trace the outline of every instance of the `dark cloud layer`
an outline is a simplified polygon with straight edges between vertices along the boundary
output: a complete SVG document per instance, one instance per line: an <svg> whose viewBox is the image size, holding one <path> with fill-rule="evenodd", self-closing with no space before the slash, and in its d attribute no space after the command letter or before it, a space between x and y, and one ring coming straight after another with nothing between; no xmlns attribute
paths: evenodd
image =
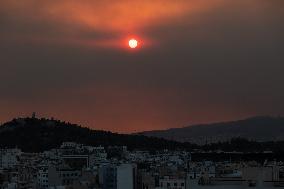
<svg viewBox="0 0 284 189"><path fill-rule="evenodd" d="M1 121L20 115L27 115L34 111L44 116L51 116L95 128L123 132L128 132L184 126L189 123L209 122L242 118L253 115L284 115L284 90L282 86L284 81L284 26L283 21L284 13L282 0L241 0L237 1L229 0L174 1L169 1L164 7L162 2L140 1L141 11L136 15L132 12L128 13L128 6L134 6L128 1L124 1L120 4L111 4L106 1L99 1L95 4L88 0L80 1L81 5L78 9L85 12L76 11L72 8L78 5L78 1L46 1L50 3L40 3L34 0L24 0L26 5L14 0L5 0L0 2L0 89L0 117ZM133 33L144 41L142 48L134 52L127 50L124 46L125 39ZM99 13L96 17L87 7L93 7ZM108 7L106 13L100 11L100 6ZM133 14L134 19L128 22L124 19ZM110 15L111 10L116 10L117 15ZM101 20L109 17L111 20Z"/></svg>

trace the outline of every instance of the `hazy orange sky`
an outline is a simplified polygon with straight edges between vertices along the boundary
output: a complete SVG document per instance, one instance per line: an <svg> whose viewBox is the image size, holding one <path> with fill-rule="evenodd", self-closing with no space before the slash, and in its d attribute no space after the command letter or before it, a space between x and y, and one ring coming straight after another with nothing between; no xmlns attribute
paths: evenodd
<svg viewBox="0 0 284 189"><path fill-rule="evenodd" d="M93 128L127 133L132 132L185 126L189 124L231 120L256 115L284 115L284 90L282 86L284 81L284 21L284 0L276 0L143 0L139 1L127 0L110 1L106 0L50 0L46 1L30 0L0 0L0 120L3 122L16 117L29 115L35 111L41 116L52 117L80 124ZM131 37L136 37L141 43L140 49L133 51L127 47L127 40Z"/></svg>

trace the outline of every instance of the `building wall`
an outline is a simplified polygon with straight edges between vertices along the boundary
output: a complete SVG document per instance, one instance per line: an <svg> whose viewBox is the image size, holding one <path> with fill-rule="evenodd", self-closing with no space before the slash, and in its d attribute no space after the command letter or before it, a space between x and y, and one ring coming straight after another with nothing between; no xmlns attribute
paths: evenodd
<svg viewBox="0 0 284 189"><path fill-rule="evenodd" d="M49 187L48 182L48 167L43 167L39 168L39 170L37 176L37 184L39 187L40 188L47 188Z"/></svg>
<svg viewBox="0 0 284 189"><path fill-rule="evenodd" d="M160 178L159 184L160 182L160 188L163 189L186 189L186 180L184 179L176 178L172 178L166 177L161 179Z"/></svg>
<svg viewBox="0 0 284 189"><path fill-rule="evenodd" d="M18 163L18 157L20 156L21 152L19 149L8 149L6 150L1 150L1 154L0 154L1 156L0 161L1 159L0 166L0 167L5 168L11 168L15 167Z"/></svg>
<svg viewBox="0 0 284 189"><path fill-rule="evenodd" d="M81 176L81 171L72 169L64 168L58 168L51 166L48 170L48 182L50 187L55 186L69 186L76 182Z"/></svg>
<svg viewBox="0 0 284 189"><path fill-rule="evenodd" d="M117 185L117 169L115 165L104 165L104 166L100 168L100 180L103 189L116 189Z"/></svg>
<svg viewBox="0 0 284 189"><path fill-rule="evenodd" d="M134 189L135 183L134 177L135 173L135 170L132 164L122 164L117 167L117 189Z"/></svg>
<svg viewBox="0 0 284 189"><path fill-rule="evenodd" d="M60 186L61 184L61 179L58 171L56 171L56 167L51 166L51 167L48 168L48 182L50 187L56 186Z"/></svg>

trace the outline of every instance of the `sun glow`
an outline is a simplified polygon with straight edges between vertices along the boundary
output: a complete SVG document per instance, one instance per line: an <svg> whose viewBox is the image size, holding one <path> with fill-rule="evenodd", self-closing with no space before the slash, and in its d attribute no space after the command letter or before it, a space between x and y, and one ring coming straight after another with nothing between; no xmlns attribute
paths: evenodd
<svg viewBox="0 0 284 189"><path fill-rule="evenodd" d="M128 43L130 48L136 48L138 45L138 41L135 39L130 39Z"/></svg>

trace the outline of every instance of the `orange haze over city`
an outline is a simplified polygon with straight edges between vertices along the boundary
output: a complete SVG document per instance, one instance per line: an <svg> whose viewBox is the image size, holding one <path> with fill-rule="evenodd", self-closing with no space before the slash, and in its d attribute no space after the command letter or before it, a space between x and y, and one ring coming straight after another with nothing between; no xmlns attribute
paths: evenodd
<svg viewBox="0 0 284 189"><path fill-rule="evenodd" d="M18 116L29 116L33 111L44 117L53 117L92 128L124 133L179 127L195 124L238 119L255 115L278 115L284 113L283 67L284 57L283 53L284 29L284 4L282 0L147 0L121 0L117 1L97 0L50 0L46 1L32 0L0 0L0 85L1 89L0 100L0 121L4 122Z"/></svg>

